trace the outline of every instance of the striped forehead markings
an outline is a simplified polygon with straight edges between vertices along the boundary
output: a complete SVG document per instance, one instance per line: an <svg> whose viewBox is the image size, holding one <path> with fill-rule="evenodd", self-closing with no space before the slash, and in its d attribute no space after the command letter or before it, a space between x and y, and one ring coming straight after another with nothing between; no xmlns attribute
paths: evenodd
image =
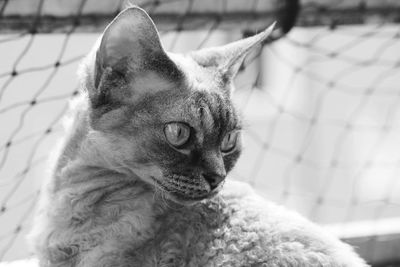
<svg viewBox="0 0 400 267"><path fill-rule="evenodd" d="M198 104L201 106L197 108L198 114L200 120L201 126L206 128L210 130L211 129L214 127L214 118L212 114L213 113L211 108L212 104L210 103L210 99L209 99L206 97L199 97L198 102Z"/></svg>
<svg viewBox="0 0 400 267"><path fill-rule="evenodd" d="M216 93L214 94L208 94L205 96L199 96L196 103L199 103L200 107L198 107L198 112L199 118L201 122L202 127L204 127L213 132L220 132L222 128L223 128L230 124L231 115L232 115L223 99L221 95Z"/></svg>

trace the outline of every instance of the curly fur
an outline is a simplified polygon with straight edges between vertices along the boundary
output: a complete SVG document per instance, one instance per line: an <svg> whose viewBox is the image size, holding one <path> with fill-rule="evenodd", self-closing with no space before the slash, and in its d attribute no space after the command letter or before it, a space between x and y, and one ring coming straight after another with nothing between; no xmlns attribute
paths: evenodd
<svg viewBox="0 0 400 267"><path fill-rule="evenodd" d="M219 196L211 200L202 202L191 207L182 207L175 210L171 209L168 213L161 217L161 225L154 239L148 241L135 253L145 255L138 266L333 266L367 266L364 262L356 255L348 245L342 243L319 228L298 215L259 197L245 184L238 182L229 182Z"/></svg>

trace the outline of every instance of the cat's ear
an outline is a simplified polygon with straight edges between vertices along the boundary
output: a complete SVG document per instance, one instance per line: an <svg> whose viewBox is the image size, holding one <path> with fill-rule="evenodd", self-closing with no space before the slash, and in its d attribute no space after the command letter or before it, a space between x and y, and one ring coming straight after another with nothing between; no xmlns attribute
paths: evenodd
<svg viewBox="0 0 400 267"><path fill-rule="evenodd" d="M247 38L221 46L217 47L208 48L192 52L190 55L198 64L204 67L209 67L216 68L220 74L222 79L227 82L231 81L236 75L246 55L265 40L266 40L273 30L275 23L272 24L272 25L262 32Z"/></svg>
<svg viewBox="0 0 400 267"><path fill-rule="evenodd" d="M94 80L94 86L98 94L102 94L100 87L104 80L109 76L117 81L117 86L122 79L129 83L135 83L137 88L130 88L133 92L119 92L125 97L130 94L138 93L151 87L150 83L154 81L159 84L163 84L163 78L172 79L180 72L177 67L168 56L162 47L158 32L153 22L147 13L142 9L138 7L131 7L121 12L106 28L103 34L96 54ZM118 92L106 92L107 95L119 93ZM147 88L141 87L144 84L148 85Z"/></svg>

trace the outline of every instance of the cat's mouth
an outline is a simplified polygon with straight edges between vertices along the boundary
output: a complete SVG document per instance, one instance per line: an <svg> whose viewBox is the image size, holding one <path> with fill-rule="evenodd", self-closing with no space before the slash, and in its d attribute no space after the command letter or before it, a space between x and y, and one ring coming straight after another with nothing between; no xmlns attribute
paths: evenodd
<svg viewBox="0 0 400 267"><path fill-rule="evenodd" d="M219 191L219 187L215 190L211 190L209 186L206 182L199 181L195 179L184 176L172 175L167 175L162 180L151 177L154 182L155 186L162 190L164 192L168 194L166 195L174 201L181 202L187 202L200 201L204 199L214 197Z"/></svg>

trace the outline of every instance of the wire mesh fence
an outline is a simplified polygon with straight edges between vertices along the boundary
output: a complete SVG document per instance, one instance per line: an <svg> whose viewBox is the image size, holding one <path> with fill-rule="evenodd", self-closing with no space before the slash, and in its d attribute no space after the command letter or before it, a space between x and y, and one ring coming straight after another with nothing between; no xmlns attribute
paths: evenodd
<svg viewBox="0 0 400 267"><path fill-rule="evenodd" d="M361 1L353 13L359 15L351 20L345 15L349 13L348 1L302 1L297 25L324 24L313 28L295 27L285 35L291 22L281 23L274 41L266 44L261 50L247 58L236 81L235 100L245 119L244 152L230 178L250 182L263 196L295 209L317 222L325 224L340 224L343 231L350 222L365 220L378 223L400 217L400 134L400 74L400 28L392 22L397 20L395 8L390 9L381 4L368 10L371 1ZM90 24L103 25L96 16L84 13L91 1L81 0L59 26L51 26L51 17L42 12L47 1L37 0L35 15L24 15L22 20L31 22L17 25L15 17L6 15L11 1L2 0L0 4L1 23L13 31L0 35L0 220L0 261L21 258L29 256L24 237L31 225L33 209L40 193L40 183L47 174L48 158L62 134L61 120L67 109L68 100L79 94L75 74L79 62L98 38L99 33L82 33ZM197 0L147 1L141 5L159 19L163 17L157 10L170 8L177 3L184 5L182 15L165 19L170 24L161 26L162 40L167 51L185 51L225 43L264 28L271 20L256 19L238 27L224 27L236 19L232 1L221 1L221 11L225 16L216 16ZM247 4L249 14L257 14L262 1L252 1ZM275 1L270 1L271 17L278 19L282 17ZM108 14L116 14L123 6L118 2ZM197 13L198 20L191 20L185 15ZM326 12L322 14L310 16L310 10ZM367 230L375 235L373 226ZM48 35L39 34L48 31L54 32ZM363 24L349 26L352 22ZM112 17L102 16L105 21ZM194 10L203 10L200 15ZM340 9L345 16L340 17Z"/></svg>

